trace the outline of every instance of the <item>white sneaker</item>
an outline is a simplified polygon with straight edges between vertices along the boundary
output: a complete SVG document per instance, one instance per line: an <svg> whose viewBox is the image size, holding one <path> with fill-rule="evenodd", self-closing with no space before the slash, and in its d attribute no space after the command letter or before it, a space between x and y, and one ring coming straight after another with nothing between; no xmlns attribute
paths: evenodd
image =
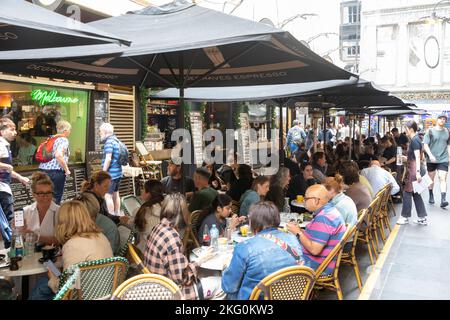
<svg viewBox="0 0 450 320"><path fill-rule="evenodd" d="M397 222L397 224L402 225L408 224L409 222L408 218L404 217L400 217Z"/></svg>
<svg viewBox="0 0 450 320"><path fill-rule="evenodd" d="M425 218L420 218L416 220L413 222L420 225L428 225L427 219Z"/></svg>

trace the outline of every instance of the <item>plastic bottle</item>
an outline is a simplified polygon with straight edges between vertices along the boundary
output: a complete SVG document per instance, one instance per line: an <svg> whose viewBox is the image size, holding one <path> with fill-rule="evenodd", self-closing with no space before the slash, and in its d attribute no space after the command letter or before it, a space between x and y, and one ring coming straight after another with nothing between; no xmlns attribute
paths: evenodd
<svg viewBox="0 0 450 320"><path fill-rule="evenodd" d="M216 226L217 225L213 224L210 231L211 241L211 245L214 249L214 251L217 251L218 249L218 245L219 231Z"/></svg>
<svg viewBox="0 0 450 320"><path fill-rule="evenodd" d="M24 246L23 238L21 233L17 233L16 235L15 242L15 246L16 256L18 257L22 257L24 254L24 250L23 246Z"/></svg>
<svg viewBox="0 0 450 320"><path fill-rule="evenodd" d="M211 241L208 225L205 225L203 232L202 241L202 245L205 246L209 246L210 244L210 239Z"/></svg>
<svg viewBox="0 0 450 320"><path fill-rule="evenodd" d="M402 147L397 147L397 153L396 164L397 166L401 166L402 164Z"/></svg>
<svg viewBox="0 0 450 320"><path fill-rule="evenodd" d="M283 208L283 212L286 213L290 213L291 211L290 205L289 202L289 198L287 197L283 198L285 199L285 202Z"/></svg>

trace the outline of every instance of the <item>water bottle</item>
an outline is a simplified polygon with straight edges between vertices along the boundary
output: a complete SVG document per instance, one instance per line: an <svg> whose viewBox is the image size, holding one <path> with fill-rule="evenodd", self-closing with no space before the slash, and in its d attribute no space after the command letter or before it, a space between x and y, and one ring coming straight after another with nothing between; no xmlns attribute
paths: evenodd
<svg viewBox="0 0 450 320"><path fill-rule="evenodd" d="M285 213L289 213L291 212L291 208L289 202L289 198L287 197L283 198L285 199L285 202L283 208L283 212Z"/></svg>
<svg viewBox="0 0 450 320"><path fill-rule="evenodd" d="M210 234L208 226L209 225L205 225L203 232L202 241L202 245L205 246L209 246L210 244Z"/></svg>
<svg viewBox="0 0 450 320"><path fill-rule="evenodd" d="M402 147L397 147L397 153L396 164L397 166L401 166L402 164Z"/></svg>
<svg viewBox="0 0 450 320"><path fill-rule="evenodd" d="M214 249L214 251L218 251L218 245L219 231L216 226L217 225L213 224L210 231L211 241L211 245Z"/></svg>
<svg viewBox="0 0 450 320"><path fill-rule="evenodd" d="M24 253L24 249L23 248L24 244L23 240L22 235L21 233L17 233L15 241L15 252L17 257L23 257Z"/></svg>

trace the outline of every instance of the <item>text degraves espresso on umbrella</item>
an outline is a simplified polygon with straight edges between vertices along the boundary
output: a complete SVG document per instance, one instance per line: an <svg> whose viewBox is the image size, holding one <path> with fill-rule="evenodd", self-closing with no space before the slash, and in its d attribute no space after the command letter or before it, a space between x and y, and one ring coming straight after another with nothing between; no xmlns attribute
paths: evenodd
<svg viewBox="0 0 450 320"><path fill-rule="evenodd" d="M208 313L211 312L211 314L228 315L273 315L273 305L219 305L219 308L213 307L195 307L185 306L184 304L180 307L176 307L175 312L176 315L202 315L204 318L207 317Z"/></svg>

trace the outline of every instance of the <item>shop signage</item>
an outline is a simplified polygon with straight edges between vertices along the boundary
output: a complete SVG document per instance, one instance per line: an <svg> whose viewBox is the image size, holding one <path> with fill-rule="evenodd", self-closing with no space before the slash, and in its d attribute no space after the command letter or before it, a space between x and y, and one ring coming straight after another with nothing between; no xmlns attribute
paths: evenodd
<svg viewBox="0 0 450 320"><path fill-rule="evenodd" d="M38 101L40 105L42 105L54 103L75 103L79 102L79 99L74 97L60 96L59 96L57 91L55 90L50 91L38 89L31 91L31 94L32 100Z"/></svg>

